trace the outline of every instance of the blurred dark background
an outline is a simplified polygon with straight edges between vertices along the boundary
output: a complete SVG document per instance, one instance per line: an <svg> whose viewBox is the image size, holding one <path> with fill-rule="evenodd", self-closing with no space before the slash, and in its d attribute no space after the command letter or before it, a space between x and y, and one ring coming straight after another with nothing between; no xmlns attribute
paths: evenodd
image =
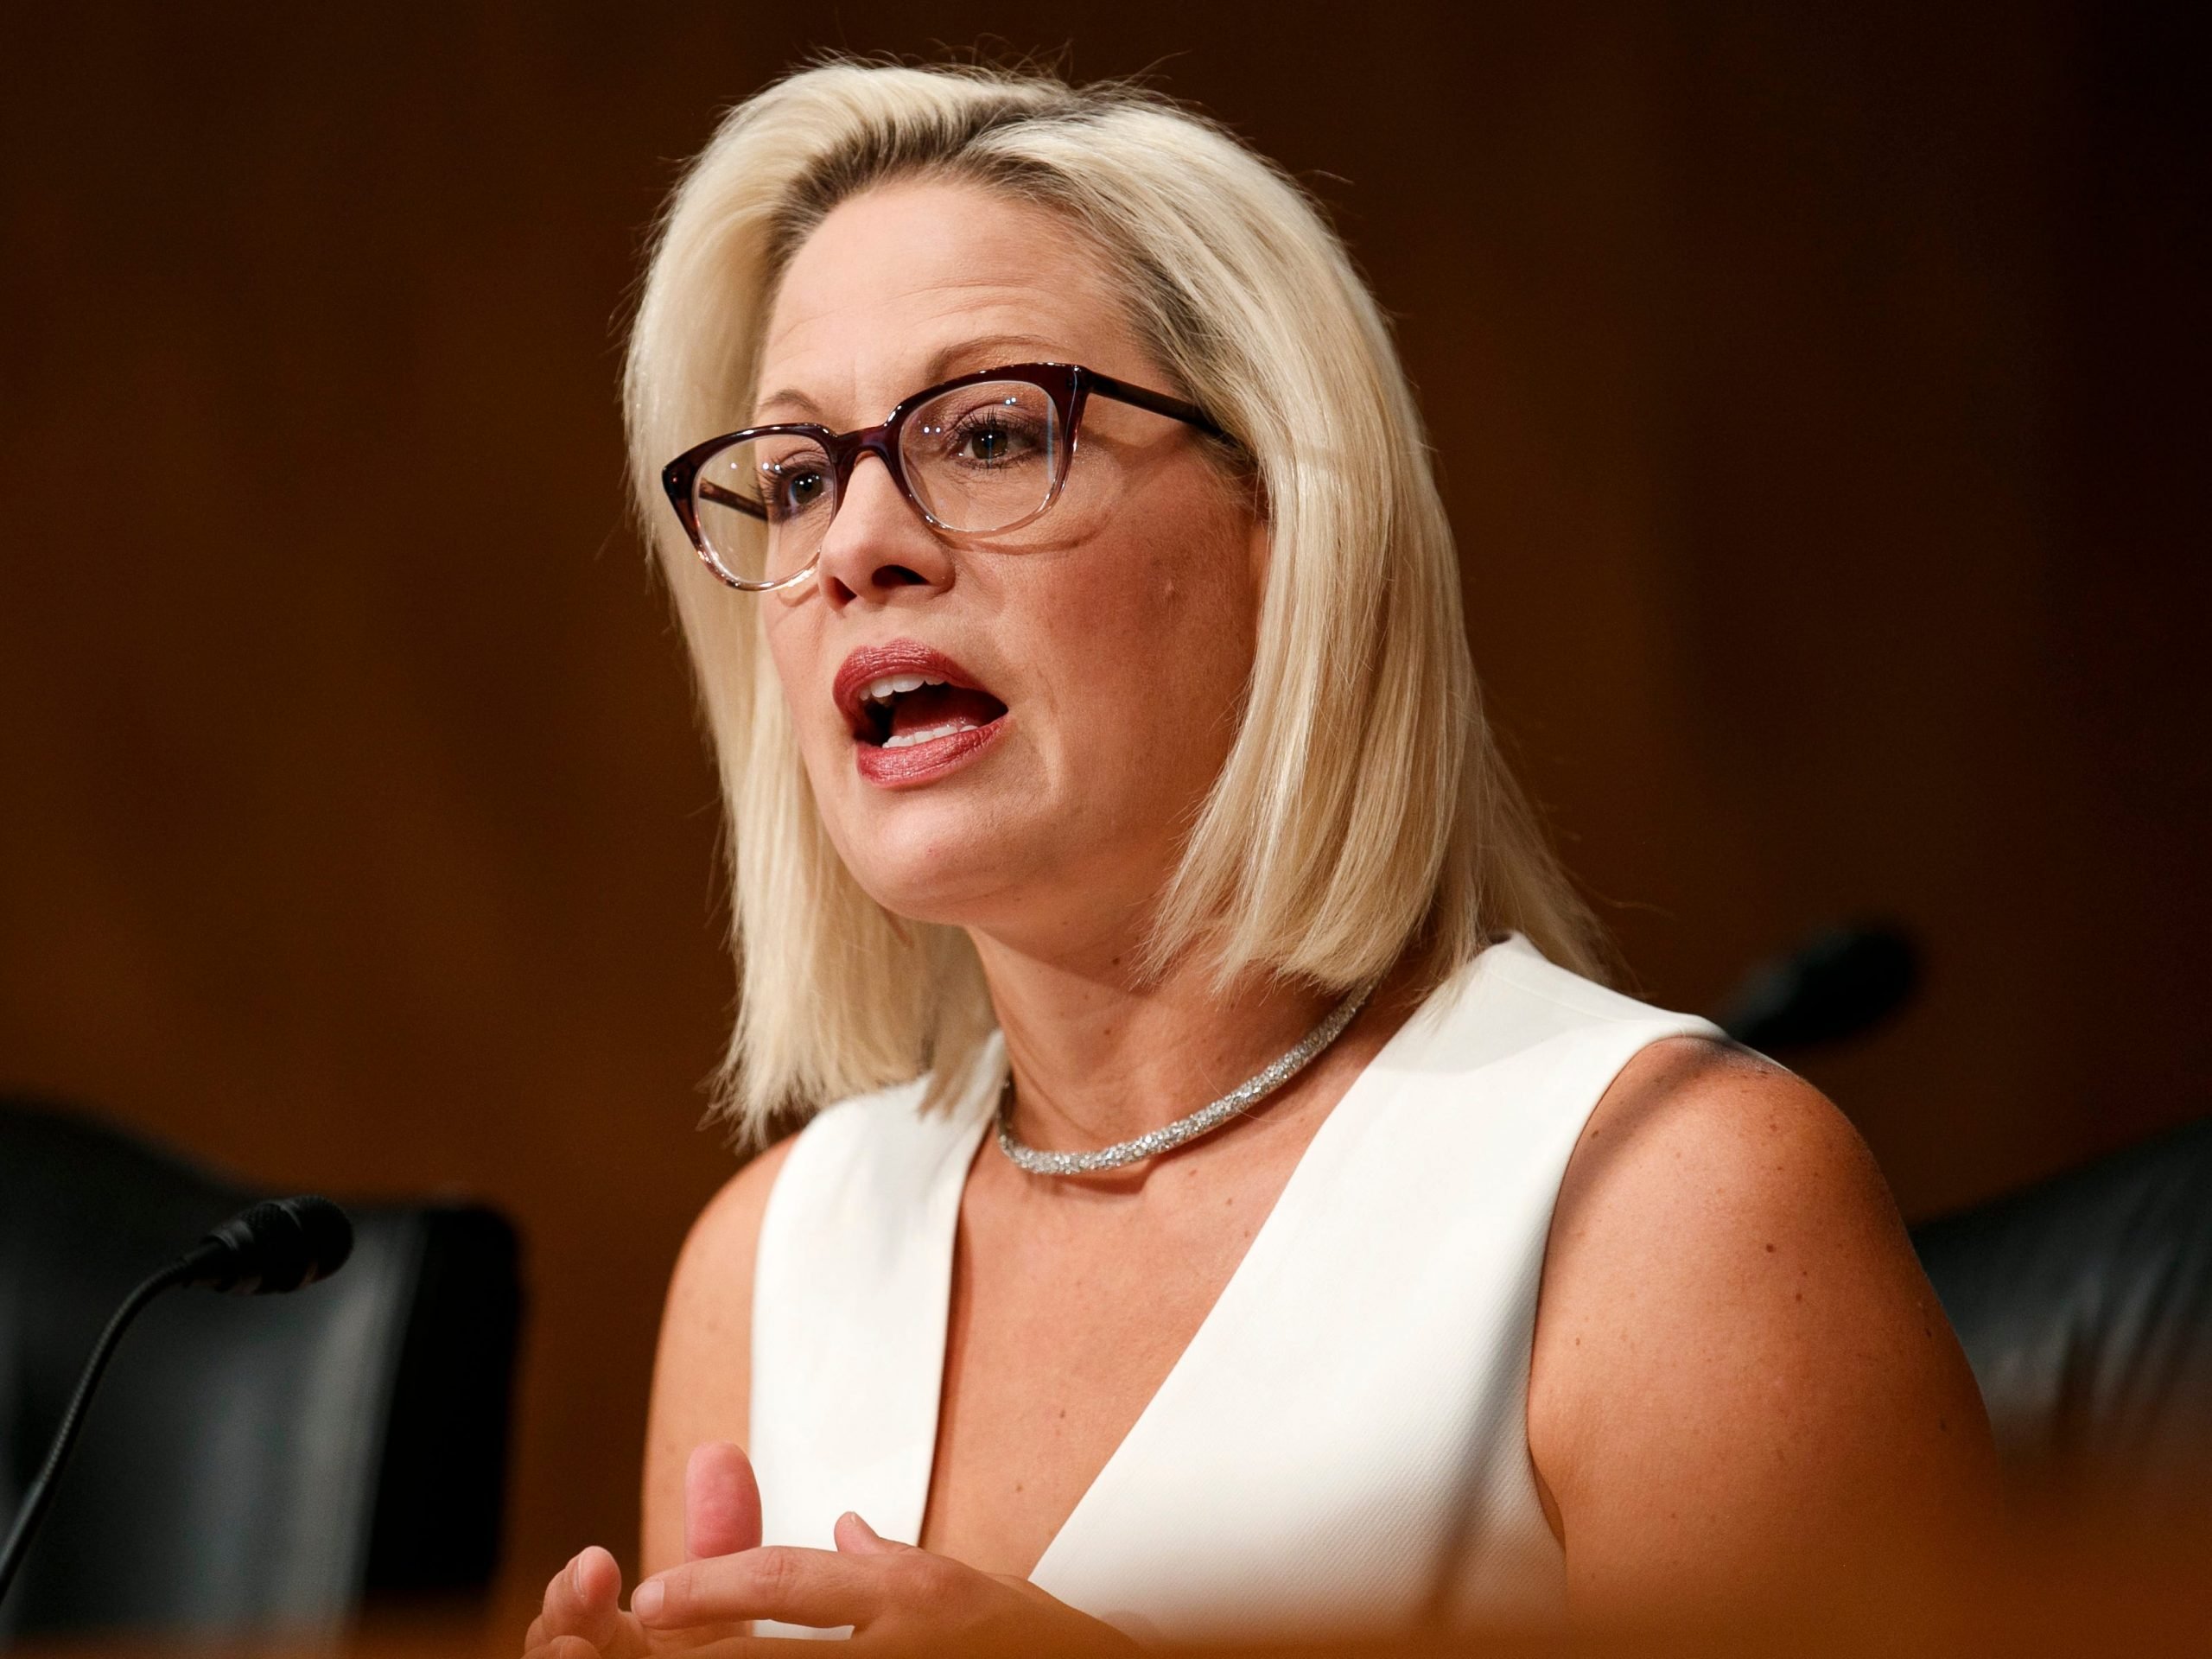
<svg viewBox="0 0 2212 1659"><path fill-rule="evenodd" d="M699 1117L733 995L716 904L715 792L666 610L625 518L616 385L621 327L648 222L720 111L814 48L1060 49L1077 78L1148 71L1296 171L1329 205L1399 325L1463 540L1473 645L1508 742L1649 997L1710 1008L1751 961L1839 917L1894 917L1925 949L1921 999L1867 1039L1797 1061L1859 1123L1916 1218L2069 1165L2209 1109L2212 677L2206 674L2206 31L2188 12L2077 3L1650 6L1033 4L836 4L6 10L0 41L0 1084L88 1102L259 1184L364 1193L466 1192L522 1225L533 1296L520 1401L508 1583L524 1595L588 1540L633 1559L641 1418L661 1286L687 1223L734 1161Z"/></svg>

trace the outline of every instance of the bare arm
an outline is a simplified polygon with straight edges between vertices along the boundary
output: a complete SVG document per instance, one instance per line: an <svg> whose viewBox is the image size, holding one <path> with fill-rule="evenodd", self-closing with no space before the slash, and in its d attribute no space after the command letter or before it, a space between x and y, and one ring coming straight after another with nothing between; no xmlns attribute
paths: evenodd
<svg viewBox="0 0 2212 1659"><path fill-rule="evenodd" d="M1995 1458L1980 1395L1871 1156L1848 1122L1810 1085L1752 1054L1687 1038L1653 1046L1626 1067L1586 1125L1561 1186L1544 1270L1528 1413L1530 1450L1567 1555L1571 1601L1578 1611L1710 1609L1848 1585L1856 1573L1894 1573L1917 1547L1972 1532L1997 1506Z"/></svg>
<svg viewBox="0 0 2212 1659"><path fill-rule="evenodd" d="M687 1238L671 1282L658 1346L648 1420L643 1488L642 1578L664 1571L684 1560L686 1465L694 1448L708 1441L748 1442L751 1325L754 1258L767 1198L792 1141L787 1140L763 1153L731 1179L702 1213Z"/></svg>

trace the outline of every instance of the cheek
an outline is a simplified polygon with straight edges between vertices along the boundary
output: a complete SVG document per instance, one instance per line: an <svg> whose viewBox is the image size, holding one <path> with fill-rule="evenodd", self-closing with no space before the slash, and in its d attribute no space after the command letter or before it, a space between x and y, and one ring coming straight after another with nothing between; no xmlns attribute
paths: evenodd
<svg viewBox="0 0 2212 1659"><path fill-rule="evenodd" d="M1139 626L1156 681L1178 691L1192 707L1224 712L1240 703L1254 663L1260 591L1254 580L1246 537L1239 526L1215 526L1190 546L1162 553L1147 561L1138 586Z"/></svg>
<svg viewBox="0 0 2212 1659"><path fill-rule="evenodd" d="M801 751L810 773L823 762L828 738L843 734L829 730L823 717L823 709L810 708L808 689L827 683L818 660L822 642L811 616L796 612L768 620L763 632L775 677L798 738Z"/></svg>
<svg viewBox="0 0 2212 1659"><path fill-rule="evenodd" d="M763 628L766 645L783 696L796 712L799 686L804 678L804 666L809 656L804 627L795 622L770 620Z"/></svg>
<svg viewBox="0 0 2212 1659"><path fill-rule="evenodd" d="M1114 754L1147 789L1183 794L1209 784L1234 738L1236 717L1252 665L1258 601L1243 538L1209 534L1193 545L1092 562L1064 589L1053 610L1054 655L1082 670L1065 683L1069 712L1078 723L1071 733L1099 759Z"/></svg>

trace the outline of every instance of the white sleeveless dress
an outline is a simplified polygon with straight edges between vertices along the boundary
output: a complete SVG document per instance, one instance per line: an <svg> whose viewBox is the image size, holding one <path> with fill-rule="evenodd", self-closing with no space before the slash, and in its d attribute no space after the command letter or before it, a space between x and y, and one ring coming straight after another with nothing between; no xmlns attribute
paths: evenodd
<svg viewBox="0 0 2212 1659"><path fill-rule="evenodd" d="M1564 1558L1541 1512L1526 1437L1525 1407L1540 1274L1557 1189L1586 1118L1625 1062L1655 1039L1719 1032L1705 1020L1653 1009L1553 965L1517 935L1490 947L1437 990L1390 1039L1324 1122L1198 1333L1036 1565L1035 1584L1144 1640L1382 1632L1421 1619L1550 1619L1564 1601ZM936 1440L956 1226L965 1175L987 1128L1004 1061L995 1038L953 1112L920 1115L918 1083L840 1103L815 1117L794 1144L767 1202L756 1258L750 1428L768 1542L830 1548L835 1520L854 1510L889 1538L918 1536Z"/></svg>

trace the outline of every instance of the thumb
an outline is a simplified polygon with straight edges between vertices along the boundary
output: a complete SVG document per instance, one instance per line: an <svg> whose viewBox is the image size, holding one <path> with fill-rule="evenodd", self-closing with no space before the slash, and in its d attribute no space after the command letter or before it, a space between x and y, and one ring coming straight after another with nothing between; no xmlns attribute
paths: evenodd
<svg viewBox="0 0 2212 1659"><path fill-rule="evenodd" d="M624 1651L625 1622L620 1610L621 1570L609 1551L594 1545L579 1553L548 1585L540 1619L532 1630L537 1641L550 1642L563 1637L579 1637L605 1655Z"/></svg>
<svg viewBox="0 0 2212 1659"><path fill-rule="evenodd" d="M847 1512L835 1523L834 1536L838 1550L846 1554L876 1554L918 1553L917 1547L883 1538L857 1513Z"/></svg>
<svg viewBox="0 0 2212 1659"><path fill-rule="evenodd" d="M762 1514L758 1484L747 1455L738 1445L726 1441L702 1443L693 1450L686 1465L684 1547L687 1561L728 1554L758 1548L762 1541Z"/></svg>

